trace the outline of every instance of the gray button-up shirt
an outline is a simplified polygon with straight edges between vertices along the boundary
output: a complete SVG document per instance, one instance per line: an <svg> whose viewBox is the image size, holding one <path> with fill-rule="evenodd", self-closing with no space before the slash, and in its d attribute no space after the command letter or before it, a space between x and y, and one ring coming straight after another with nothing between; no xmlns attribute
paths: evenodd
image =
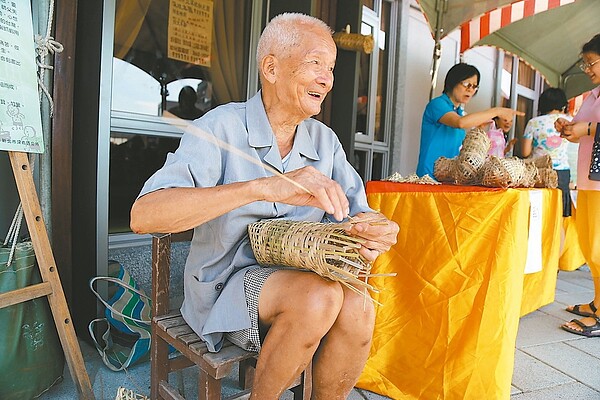
<svg viewBox="0 0 600 400"><path fill-rule="evenodd" d="M184 300L181 310L184 319L197 334L206 341L210 351L219 351L224 333L251 327L244 291L243 278L246 269L258 267L247 236L247 224L266 218L280 218L309 221L322 221L326 216L321 209L261 201L242 206L195 228L184 274ZM283 173L282 159L262 102L261 91L253 97L245 103L232 103L215 108L192 123L200 129L190 130L183 135L178 150L168 155L164 166L144 184L140 196L159 189L177 187L208 187L272 176L272 172L264 168L265 164ZM307 166L312 166L341 185L350 202L350 215L372 211L368 206L363 184L355 169L350 165L335 133L324 124L311 118L299 123L286 170L290 171ZM222 141L233 147L235 151L219 146Z"/></svg>

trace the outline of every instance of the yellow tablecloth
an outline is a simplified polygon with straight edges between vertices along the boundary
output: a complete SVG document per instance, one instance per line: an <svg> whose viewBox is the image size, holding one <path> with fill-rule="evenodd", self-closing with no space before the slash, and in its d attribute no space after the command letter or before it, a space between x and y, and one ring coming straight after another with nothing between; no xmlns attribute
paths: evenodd
<svg viewBox="0 0 600 400"><path fill-rule="evenodd" d="M564 235L563 246L559 261L559 269L563 271L573 271L579 268L586 263L586 261L582 253L579 245L576 224L576 208L573 204L572 211L572 216L563 218L563 227Z"/></svg>
<svg viewBox="0 0 600 400"><path fill-rule="evenodd" d="M544 270L524 277L529 221L529 195L527 190L517 189L504 190L444 185L437 186L378 182L368 182L367 189L369 204L401 225L397 244L387 253L379 257L373 267L375 273L397 272L397 276L374 278L369 281L383 290L374 296L383 306L378 307L371 353L357 386L396 399L509 399L519 316L553 301L560 239L561 199L559 190L543 189L543 248Z"/></svg>

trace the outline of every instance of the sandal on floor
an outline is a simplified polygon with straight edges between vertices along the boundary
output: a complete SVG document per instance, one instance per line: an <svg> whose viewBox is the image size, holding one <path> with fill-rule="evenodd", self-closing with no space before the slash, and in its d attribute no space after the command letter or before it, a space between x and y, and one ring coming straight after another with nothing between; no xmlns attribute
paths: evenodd
<svg viewBox="0 0 600 400"><path fill-rule="evenodd" d="M571 333L588 337L600 337L600 318L595 316L593 318L597 321L593 326L588 326L579 320L575 319L570 321L578 325L582 328L582 331L577 330L569 327L563 324L561 328Z"/></svg>
<svg viewBox="0 0 600 400"><path fill-rule="evenodd" d="M566 311L567 311L574 314L585 317L594 317L597 310L597 309L594 304L594 303L593 299L588 305L592 311L592 313L581 311L580 312L580 307L584 304L574 305L572 310L566 309Z"/></svg>

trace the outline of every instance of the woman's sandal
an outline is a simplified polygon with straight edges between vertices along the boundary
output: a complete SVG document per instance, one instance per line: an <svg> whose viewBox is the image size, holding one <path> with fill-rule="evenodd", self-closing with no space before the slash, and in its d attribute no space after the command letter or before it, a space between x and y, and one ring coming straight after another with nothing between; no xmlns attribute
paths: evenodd
<svg viewBox="0 0 600 400"><path fill-rule="evenodd" d="M585 317L594 317L597 310L596 306L594 305L594 301L592 300L588 305L592 311L591 313L582 311L580 311L580 307L584 306L583 305L583 304L574 305L572 309L566 309L566 312L567 311L574 314Z"/></svg>
<svg viewBox="0 0 600 400"><path fill-rule="evenodd" d="M575 319L571 320L571 322L576 324L581 327L581 331L572 328L564 324L560 326L561 328L571 333L588 337L600 337L600 317L593 316L596 322L594 325L590 326L585 325L584 323L579 320Z"/></svg>

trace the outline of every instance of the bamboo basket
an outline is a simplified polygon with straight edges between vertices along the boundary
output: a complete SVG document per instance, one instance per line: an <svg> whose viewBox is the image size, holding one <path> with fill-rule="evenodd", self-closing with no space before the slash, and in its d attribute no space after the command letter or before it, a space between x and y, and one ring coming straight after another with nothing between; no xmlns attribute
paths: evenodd
<svg viewBox="0 0 600 400"><path fill-rule="evenodd" d="M482 185L489 187L500 187L504 188L513 187L518 187L522 185L523 178L525 174L525 164L522 160L515 157L505 158L499 158L495 156L489 156L482 170L483 174L482 179Z"/></svg>
<svg viewBox="0 0 600 400"><path fill-rule="evenodd" d="M434 164L434 177L440 182L446 182L453 183L455 182L456 168L456 159L450 159L442 156L437 159Z"/></svg>
<svg viewBox="0 0 600 400"><path fill-rule="evenodd" d="M490 141L486 133L482 129L474 128L467 133L463 142L462 147L456 160L456 169L455 178L457 183L462 184L479 184L481 180L481 170L486 160L490 146Z"/></svg>
<svg viewBox="0 0 600 400"><path fill-rule="evenodd" d="M115 400L150 400L150 398L144 395L137 393L132 390L127 389L123 387L119 387L116 395Z"/></svg>
<svg viewBox="0 0 600 400"><path fill-rule="evenodd" d="M526 187L534 187L536 183L539 179L538 169L534 163L525 161L525 171L522 182L521 186Z"/></svg>
<svg viewBox="0 0 600 400"><path fill-rule="evenodd" d="M538 179L535 183L535 188L558 188L558 175L556 171L551 168L538 168Z"/></svg>
<svg viewBox="0 0 600 400"><path fill-rule="evenodd" d="M357 33L350 33L350 27L351 26L347 25L344 31L333 33L333 39L337 46L341 49L352 51L360 51L366 54L370 54L372 52L374 45L374 40L372 35L364 35Z"/></svg>
<svg viewBox="0 0 600 400"><path fill-rule="evenodd" d="M552 169L553 163L552 165L552 160L550 156L546 154L546 155L536 157L531 159L531 160L538 169L544 168L548 168Z"/></svg>
<svg viewBox="0 0 600 400"><path fill-rule="evenodd" d="M347 234L345 230L349 223L323 223L274 219L257 221L248 226L249 239L256 259L261 266L277 266L290 267L312 271L323 277L340 282L350 289L371 299L366 290L378 291L366 281L370 275L371 266L358 251L364 240Z"/></svg>

